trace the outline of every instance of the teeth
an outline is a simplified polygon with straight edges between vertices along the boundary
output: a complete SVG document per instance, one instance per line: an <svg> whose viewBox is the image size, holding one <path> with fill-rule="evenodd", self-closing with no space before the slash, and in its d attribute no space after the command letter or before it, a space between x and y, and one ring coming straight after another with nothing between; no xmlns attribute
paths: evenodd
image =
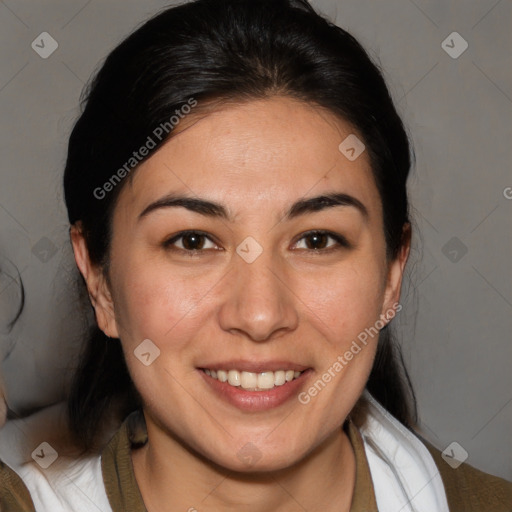
<svg viewBox="0 0 512 512"><path fill-rule="evenodd" d="M241 385L241 377L240 372L239 372L235 370L230 370L228 373L228 383L233 386L237 386L236 387Z"/></svg>
<svg viewBox="0 0 512 512"><path fill-rule="evenodd" d="M271 389L275 386L275 381L274 372L264 372L258 374L257 379L258 388L263 389Z"/></svg>
<svg viewBox="0 0 512 512"><path fill-rule="evenodd" d="M286 381L285 375L285 371L276 371L275 373L274 371L275 384L276 386L280 386L284 384Z"/></svg>
<svg viewBox="0 0 512 512"><path fill-rule="evenodd" d="M242 372L241 373L241 387L245 389L249 389L257 387L258 381L258 375L254 373L244 371Z"/></svg>
<svg viewBox="0 0 512 512"><path fill-rule="evenodd" d="M299 371L287 370L272 371L257 373L233 370L226 371L222 370L214 371L216 370L203 369L206 374L222 382L226 382L233 386L242 388L251 391L261 391L271 389L276 386L280 386L297 378L302 374Z"/></svg>

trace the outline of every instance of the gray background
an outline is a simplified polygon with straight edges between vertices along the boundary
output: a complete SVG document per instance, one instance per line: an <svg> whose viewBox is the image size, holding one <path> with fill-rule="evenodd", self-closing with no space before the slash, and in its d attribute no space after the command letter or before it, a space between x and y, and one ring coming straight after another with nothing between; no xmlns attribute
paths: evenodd
<svg viewBox="0 0 512 512"><path fill-rule="evenodd" d="M417 160L409 185L416 228L413 253L403 296L406 306L396 323L418 400L422 432L441 450L455 440L470 454L467 462L483 470L512 480L512 348L511 339L512 287L511 270L512 176L510 170L512 153L511 0L450 1L394 0L384 2L361 0L319 0L313 3L340 25L354 34L380 63L414 142ZM12 407L19 415L61 400L69 369L75 359L86 317L74 286L76 275L68 241L61 185L67 138L78 111L79 94L88 78L108 52L134 27L167 4L160 1L120 1L78 0L36 2L0 0L0 142L1 161L0 216L0 261L1 351L4 357L3 370ZM13 331L7 334L5 324L19 295L13 262L19 267L27 292L26 310ZM30 45L45 30L60 44L50 58L42 59ZM447 54L441 43L455 30L468 42L468 49L456 59ZM461 43L448 39L446 43L458 50Z"/></svg>

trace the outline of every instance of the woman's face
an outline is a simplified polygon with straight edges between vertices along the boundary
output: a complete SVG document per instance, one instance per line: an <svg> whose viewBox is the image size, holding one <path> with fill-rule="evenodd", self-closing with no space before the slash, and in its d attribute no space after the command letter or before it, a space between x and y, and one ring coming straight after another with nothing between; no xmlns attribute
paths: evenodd
<svg viewBox="0 0 512 512"><path fill-rule="evenodd" d="M358 156L351 138L339 149L340 143L355 133L351 126L323 110L288 98L277 97L224 107L204 117L185 119L178 133L138 168L121 193L114 213L109 286L99 285L96 310L100 325L111 337L120 337L130 372L144 403L148 427L164 433L216 463L234 470L270 470L289 467L336 434L365 387L377 347L376 327L382 327L381 315L394 316L406 252L394 262L387 261L380 199L365 150Z"/></svg>

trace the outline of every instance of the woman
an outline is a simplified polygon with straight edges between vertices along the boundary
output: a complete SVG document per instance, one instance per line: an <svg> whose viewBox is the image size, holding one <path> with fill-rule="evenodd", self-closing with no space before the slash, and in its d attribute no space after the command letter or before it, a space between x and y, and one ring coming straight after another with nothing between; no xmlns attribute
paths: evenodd
<svg viewBox="0 0 512 512"><path fill-rule="evenodd" d="M400 289L411 239L406 184L411 163L408 138L380 73L354 38L317 15L305 0L199 0L164 11L141 27L112 52L90 86L82 114L70 137L64 184L75 259L86 284L97 321L69 400L70 424L89 455L42 470L34 464L20 470L39 510L178 511L182 510L383 511L512 510L511 484L463 465L453 470L434 448L414 434L414 397L391 341L388 324L400 310ZM123 424L98 457L93 451L121 420Z"/></svg>

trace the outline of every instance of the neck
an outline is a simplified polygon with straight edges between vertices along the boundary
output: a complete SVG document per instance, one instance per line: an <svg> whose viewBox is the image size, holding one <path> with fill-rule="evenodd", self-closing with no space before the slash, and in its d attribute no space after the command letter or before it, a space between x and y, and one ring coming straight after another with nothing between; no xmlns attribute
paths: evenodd
<svg viewBox="0 0 512 512"><path fill-rule="evenodd" d="M355 457L349 438L341 428L336 431L306 457L287 468L265 473L237 473L218 466L203 458L153 425L148 424L148 442L142 447L131 452L135 475L148 512L162 511L162 504L172 504L175 511L231 511L266 512L270 510L281 512L303 511L314 512L349 512L355 481Z"/></svg>

